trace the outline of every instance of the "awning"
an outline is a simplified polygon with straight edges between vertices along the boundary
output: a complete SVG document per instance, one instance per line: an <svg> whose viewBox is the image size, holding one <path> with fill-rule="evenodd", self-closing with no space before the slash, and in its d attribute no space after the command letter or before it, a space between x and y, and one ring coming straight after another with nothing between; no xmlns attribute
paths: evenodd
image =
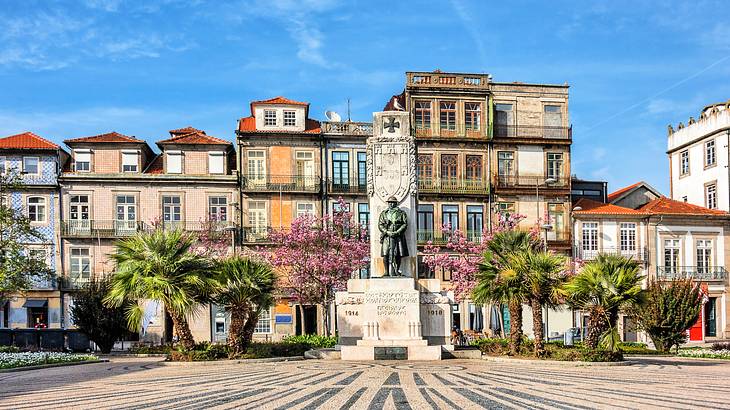
<svg viewBox="0 0 730 410"><path fill-rule="evenodd" d="M43 308L47 307L47 299L26 299L26 300L23 306L25 308Z"/></svg>

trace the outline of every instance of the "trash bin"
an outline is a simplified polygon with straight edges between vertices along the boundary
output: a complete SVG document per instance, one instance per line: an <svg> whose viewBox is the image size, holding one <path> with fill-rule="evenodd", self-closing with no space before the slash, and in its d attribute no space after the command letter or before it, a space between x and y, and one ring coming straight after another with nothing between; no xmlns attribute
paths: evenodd
<svg viewBox="0 0 730 410"><path fill-rule="evenodd" d="M576 328L569 328L564 334L564 346L574 346L574 329Z"/></svg>

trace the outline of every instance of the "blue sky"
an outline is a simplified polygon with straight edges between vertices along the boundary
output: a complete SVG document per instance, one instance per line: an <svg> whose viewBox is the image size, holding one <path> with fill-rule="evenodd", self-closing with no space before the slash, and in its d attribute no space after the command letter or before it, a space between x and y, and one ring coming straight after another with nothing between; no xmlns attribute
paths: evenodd
<svg viewBox="0 0 730 410"><path fill-rule="evenodd" d="M30 130L55 141L114 130L154 141L165 138L167 130L188 125L207 130L209 134L232 140L237 118L248 115L248 102L278 95L311 102L311 116L322 119L325 109L346 113L346 99L351 97L353 120L369 120L373 111L381 110L389 96L403 90L405 70L433 70L492 73L494 80L570 84L570 115L574 127L573 172L584 178L608 179L610 190L644 179L668 195L668 166L666 156L666 126L696 116L704 105L730 99L730 3L725 1L522 1L498 2L459 0L433 2L293 0L215 2L163 0L133 1L115 0L57 1L3 0L0 9L0 136Z"/></svg>

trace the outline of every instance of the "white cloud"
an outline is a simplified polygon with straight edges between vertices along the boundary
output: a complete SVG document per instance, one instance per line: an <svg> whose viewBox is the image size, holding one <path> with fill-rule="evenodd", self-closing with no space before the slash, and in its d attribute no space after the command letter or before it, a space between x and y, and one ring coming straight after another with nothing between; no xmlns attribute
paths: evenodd
<svg viewBox="0 0 730 410"><path fill-rule="evenodd" d="M87 7L94 9L98 9L109 12L115 12L119 10L119 7L123 0L85 0L84 3Z"/></svg>
<svg viewBox="0 0 730 410"><path fill-rule="evenodd" d="M472 17L474 13L471 13L461 0L451 0L451 3L458 16L463 23L469 34L476 45L481 64L487 64L487 56L485 46L479 29L479 25Z"/></svg>

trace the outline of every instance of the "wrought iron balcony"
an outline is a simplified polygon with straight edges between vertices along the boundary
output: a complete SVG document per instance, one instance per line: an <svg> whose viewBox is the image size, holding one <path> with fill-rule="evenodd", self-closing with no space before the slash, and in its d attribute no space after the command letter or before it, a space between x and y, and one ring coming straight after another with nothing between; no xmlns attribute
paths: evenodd
<svg viewBox="0 0 730 410"><path fill-rule="evenodd" d="M252 191L294 192L319 192L321 189L321 177L298 175L262 175L260 176L244 176L242 179L242 189Z"/></svg>
<svg viewBox="0 0 730 410"><path fill-rule="evenodd" d="M585 250L581 248L579 244L575 252L576 257L586 261L594 260L599 254L618 255L635 260L642 263L648 261L648 248L622 249L619 247L603 247L598 250Z"/></svg>
<svg viewBox="0 0 730 410"><path fill-rule="evenodd" d="M447 140L458 140L462 139L475 140L488 140L488 136L484 127L484 126L476 129L472 128L467 128L465 123L457 123L450 127L442 127L438 126L434 127L425 128L419 127L414 125L413 130L414 134L417 138Z"/></svg>
<svg viewBox="0 0 730 410"><path fill-rule="evenodd" d="M485 180L464 179L458 178L453 179L441 178L419 178L418 183L419 192L426 193L462 194L477 195L487 195L489 192L489 183Z"/></svg>
<svg viewBox="0 0 730 410"><path fill-rule="evenodd" d="M264 243L269 243L269 234L274 228L267 226L261 226L259 227L243 227L242 231L243 233L243 243L249 244Z"/></svg>
<svg viewBox="0 0 730 410"><path fill-rule="evenodd" d="M321 122L322 134L348 135L363 136L369 136L373 134L373 125L369 122L361 122L341 121L339 122Z"/></svg>
<svg viewBox="0 0 730 410"><path fill-rule="evenodd" d="M727 281L728 273L724 267L711 267L689 266L678 266L674 267L670 266L659 266L657 269L657 279L661 281L670 281L676 279L692 279L696 281L707 282L723 282Z"/></svg>
<svg viewBox="0 0 730 410"><path fill-rule="evenodd" d="M328 193L334 193L365 194L367 191L367 184L360 184L355 181L345 181L345 183L341 182L337 183L331 180L328 183Z"/></svg>
<svg viewBox="0 0 730 410"><path fill-rule="evenodd" d="M571 237L571 233L569 229L553 229L547 231L547 242L562 242L569 241ZM545 235L544 229L541 235Z"/></svg>
<svg viewBox="0 0 730 410"><path fill-rule="evenodd" d="M549 126L529 125L510 125L494 124L493 133L494 138L512 138L535 139L557 139L572 140L572 127Z"/></svg>
<svg viewBox="0 0 730 410"><path fill-rule="evenodd" d="M438 230L417 230L416 234L417 238L417 243L422 245L430 242L435 245L442 245L447 243L449 238L449 233ZM481 242L482 238L482 231L466 231L466 239L471 242Z"/></svg>
<svg viewBox="0 0 730 410"><path fill-rule="evenodd" d="M525 188L556 189L566 189L569 187L570 177L556 177L544 175L496 175L496 188ZM546 179L553 179L555 182L546 183Z"/></svg>
<svg viewBox="0 0 730 410"><path fill-rule="evenodd" d="M77 290L82 288L92 281L90 277L68 276L66 277L60 277L58 281L59 283L59 288L62 290Z"/></svg>
<svg viewBox="0 0 730 410"><path fill-rule="evenodd" d="M61 222L61 235L65 237L80 238L105 238L126 237L131 236L145 229L145 224L140 221L97 220L70 220Z"/></svg>

